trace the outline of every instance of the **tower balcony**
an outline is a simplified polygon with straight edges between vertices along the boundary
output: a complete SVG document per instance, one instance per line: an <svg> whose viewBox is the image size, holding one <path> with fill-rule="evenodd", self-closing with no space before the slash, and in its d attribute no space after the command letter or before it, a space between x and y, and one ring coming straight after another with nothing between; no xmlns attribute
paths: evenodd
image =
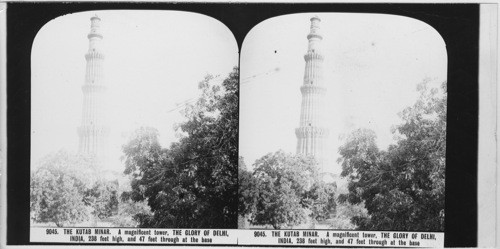
<svg viewBox="0 0 500 249"><path fill-rule="evenodd" d="M311 126L307 126L303 127L300 127L295 129L295 131L297 138L305 138L310 137L323 138L328 136L329 135L329 131L328 128L323 127Z"/></svg>
<svg viewBox="0 0 500 249"><path fill-rule="evenodd" d="M322 40L323 38L321 34L313 32L311 32L311 33L307 35L307 39L310 39L308 40L315 38L320 39L318 40Z"/></svg>
<svg viewBox="0 0 500 249"><path fill-rule="evenodd" d="M87 136L94 136L92 135L101 136L107 136L110 132L110 128L106 126L98 125L90 125L86 124L88 125L83 125L79 127L78 128L78 133L80 137Z"/></svg>
<svg viewBox="0 0 500 249"><path fill-rule="evenodd" d="M300 89L302 94L319 94L323 95L325 94L327 90L326 87L315 85L312 83L310 84L308 84L302 85Z"/></svg>
<svg viewBox="0 0 500 249"><path fill-rule="evenodd" d="M105 55L104 54L99 52L94 49L85 54L85 57L88 62L91 59L103 59L101 60L105 59Z"/></svg>
<svg viewBox="0 0 500 249"><path fill-rule="evenodd" d="M92 83L93 84L85 84L82 86L82 90L84 93L97 92L103 92L108 89L107 88L106 86Z"/></svg>
<svg viewBox="0 0 500 249"><path fill-rule="evenodd" d="M89 33L87 36L88 40L89 39L96 37L102 39L103 39L103 35L102 35L98 33Z"/></svg>
<svg viewBox="0 0 500 249"><path fill-rule="evenodd" d="M324 59L323 55L313 50L309 51L304 55L304 57L305 61L309 61L314 60L323 61Z"/></svg>

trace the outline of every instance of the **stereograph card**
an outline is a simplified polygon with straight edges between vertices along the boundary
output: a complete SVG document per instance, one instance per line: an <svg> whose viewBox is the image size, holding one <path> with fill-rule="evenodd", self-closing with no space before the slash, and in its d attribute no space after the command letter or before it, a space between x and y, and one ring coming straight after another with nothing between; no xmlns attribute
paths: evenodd
<svg viewBox="0 0 500 249"><path fill-rule="evenodd" d="M10 2L2 6L2 74L2 142L2 243L7 246L100 245L200 246L363 247L494 247L496 191L488 188L495 183L495 118L496 112L497 4L317 3L34 3Z"/></svg>

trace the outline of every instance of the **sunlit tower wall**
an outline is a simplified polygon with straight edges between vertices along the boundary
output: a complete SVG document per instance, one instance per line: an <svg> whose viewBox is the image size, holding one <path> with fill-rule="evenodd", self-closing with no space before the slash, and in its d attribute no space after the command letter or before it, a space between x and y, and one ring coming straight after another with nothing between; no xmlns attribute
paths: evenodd
<svg viewBox="0 0 500 249"><path fill-rule="evenodd" d="M89 40L89 47L88 51L85 55L86 65L85 81L82 87L83 97L82 120L81 125L78 129L79 141L79 153L92 158L95 165L102 166L106 163L108 158L109 134L109 128L106 123L107 97L107 89L104 78L103 69L103 65L105 57L101 45L103 37L100 31L100 24L101 20L98 16L91 17L91 27L90 32L87 36Z"/></svg>
<svg viewBox="0 0 500 249"><path fill-rule="evenodd" d="M325 142L329 134L326 124L325 115L325 97L327 89L324 83L323 74L323 67L324 57L321 51L321 42L323 38L321 34L320 27L321 18L315 16L310 19L311 22L310 31L307 36L308 42L308 48L307 52L304 56L305 62L305 70L303 84L300 89L302 96L301 110L299 127L295 130L297 141L296 153L308 156L314 156L319 165L320 169L324 169L325 157Z"/></svg>

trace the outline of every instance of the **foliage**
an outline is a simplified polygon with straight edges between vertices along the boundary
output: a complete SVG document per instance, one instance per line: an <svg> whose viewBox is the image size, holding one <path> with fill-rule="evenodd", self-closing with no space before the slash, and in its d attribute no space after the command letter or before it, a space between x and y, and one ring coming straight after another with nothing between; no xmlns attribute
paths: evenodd
<svg viewBox="0 0 500 249"><path fill-rule="evenodd" d="M109 219L115 227L136 227L139 225L139 221L134 218L138 214L150 215L150 209L146 201L135 202L129 198L126 199L121 199L118 204L117 210L117 214L110 217Z"/></svg>
<svg viewBox="0 0 500 249"><path fill-rule="evenodd" d="M336 215L329 220L328 219L329 228L334 229L354 230L358 228L352 221L352 217L364 218L368 217L367 211L362 204L351 204L347 202L340 203L337 199Z"/></svg>
<svg viewBox="0 0 500 249"><path fill-rule="evenodd" d="M405 109L400 115L404 123L394 128L394 132L400 136L396 145L392 145L385 151L379 150L376 144L376 137L373 131L362 129L354 131L347 139L346 143L339 149L343 169L341 174L350 180L348 187L349 193L340 197L340 201L347 201L353 204L364 203L370 217L354 216L353 221L360 229L375 230L404 230L437 231L444 229L444 178L446 143L446 95L435 88L429 88L425 81L417 87L421 95L414 105ZM446 92L446 81L442 86L442 90Z"/></svg>
<svg viewBox="0 0 500 249"><path fill-rule="evenodd" d="M328 218L334 212L335 206L335 189L334 185L325 183L320 179L315 160L310 157L295 156L280 151L268 154L255 162L253 174L240 167L239 182L240 186L239 195L240 202L239 204L240 216L250 215L250 222L255 225L270 225L276 229L295 226L303 223L307 221L309 216L314 222Z"/></svg>
<svg viewBox="0 0 500 249"><path fill-rule="evenodd" d="M257 179L253 176L252 172L248 171L242 157L239 158L238 177L238 199L239 197L238 204L238 213L241 217L250 214L253 210L255 202L256 203L258 196L258 183Z"/></svg>
<svg viewBox="0 0 500 249"><path fill-rule="evenodd" d="M123 147L126 167L125 173L131 176L131 191L123 194L124 199L128 197L135 201L147 201L152 214L142 213L135 215L141 227L188 227L219 228L237 228L237 207L238 117L238 68L234 68L233 72L223 82L221 86L211 84L213 77L208 75L199 85L202 94L194 105L188 106L184 112L187 121L179 125L179 129L184 134L177 143L172 143L168 149L162 148L158 141L158 133L155 129L145 128L138 130L132 139Z"/></svg>
<svg viewBox="0 0 500 249"><path fill-rule="evenodd" d="M58 227L65 225L74 224L88 219L89 215L88 209L82 203L83 193L82 184L78 179L65 175L59 176L59 172L52 172L48 170L41 170L32 175L33 179L31 190L31 203L30 207L32 212L32 220L39 222L54 222Z"/></svg>
<svg viewBox="0 0 500 249"><path fill-rule="evenodd" d="M32 221L45 223L52 222L59 226L65 226L77 224L89 220L93 215L102 218L109 217L116 209L117 204L116 183L111 183L101 179L99 177L92 167L92 160L88 157L76 155L61 151L44 158L37 169L31 173L30 200L30 212Z"/></svg>
<svg viewBox="0 0 500 249"><path fill-rule="evenodd" d="M84 194L86 187L85 182L72 170L67 166L70 165L74 166L78 165L84 167L87 161L74 157L62 151L56 154L46 157L39 168L31 174L30 208L31 212L31 218L37 222L53 222L58 226L64 226L81 222L89 218L90 212L88 208L83 203Z"/></svg>
<svg viewBox="0 0 500 249"><path fill-rule="evenodd" d="M313 221L321 221L333 218L335 216L337 205L335 200L336 198L336 183L326 183L322 181L317 180L310 189L306 191L303 198L306 198L303 201L310 210L311 211L310 215Z"/></svg>
<svg viewBox="0 0 500 249"><path fill-rule="evenodd" d="M93 207L92 214L100 219L107 218L118 213L118 197L117 193L118 183L117 181L110 182L101 179L95 182L94 182L93 186L85 191L84 200L85 205Z"/></svg>
<svg viewBox="0 0 500 249"><path fill-rule="evenodd" d="M337 179L336 183L338 187L336 193L336 204L337 204L334 217L328 220L329 228L336 229L346 229L353 230L357 228L356 224L353 224L352 219L353 217L362 218L368 218L369 216L365 207L363 203L352 204L344 200L340 201L343 197L344 199L346 195L349 192L347 188L347 182L345 182L345 179Z"/></svg>

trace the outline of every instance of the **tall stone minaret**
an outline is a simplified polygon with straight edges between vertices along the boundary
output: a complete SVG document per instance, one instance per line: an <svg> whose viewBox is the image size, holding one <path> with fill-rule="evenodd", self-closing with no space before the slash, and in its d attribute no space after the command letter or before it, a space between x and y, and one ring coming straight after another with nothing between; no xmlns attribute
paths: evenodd
<svg viewBox="0 0 500 249"><path fill-rule="evenodd" d="M78 129L79 139L79 153L83 155L89 156L93 159L94 165L101 166L107 162L109 129L105 122L107 105L106 102L106 96L107 88L105 84L103 72L103 63L105 57L101 48L101 44L103 37L100 31L100 18L96 16L91 18L91 27L90 32L87 36L89 40L89 47L88 51L85 55L86 63L86 71L84 85L82 86L83 96L82 121L81 125Z"/></svg>
<svg viewBox="0 0 500 249"><path fill-rule="evenodd" d="M321 52L320 43L321 45L322 37L320 30L320 25L321 19L315 16L310 19L311 23L309 35L307 35L308 43L308 50L304 57L306 63L303 84L300 89L302 94L302 101L299 127L295 131L297 138L297 154L307 155L315 157L321 170L324 166L325 158L324 159L325 141L329 133L326 127L324 111L325 111L325 101L326 87L323 80L323 62L324 58Z"/></svg>

